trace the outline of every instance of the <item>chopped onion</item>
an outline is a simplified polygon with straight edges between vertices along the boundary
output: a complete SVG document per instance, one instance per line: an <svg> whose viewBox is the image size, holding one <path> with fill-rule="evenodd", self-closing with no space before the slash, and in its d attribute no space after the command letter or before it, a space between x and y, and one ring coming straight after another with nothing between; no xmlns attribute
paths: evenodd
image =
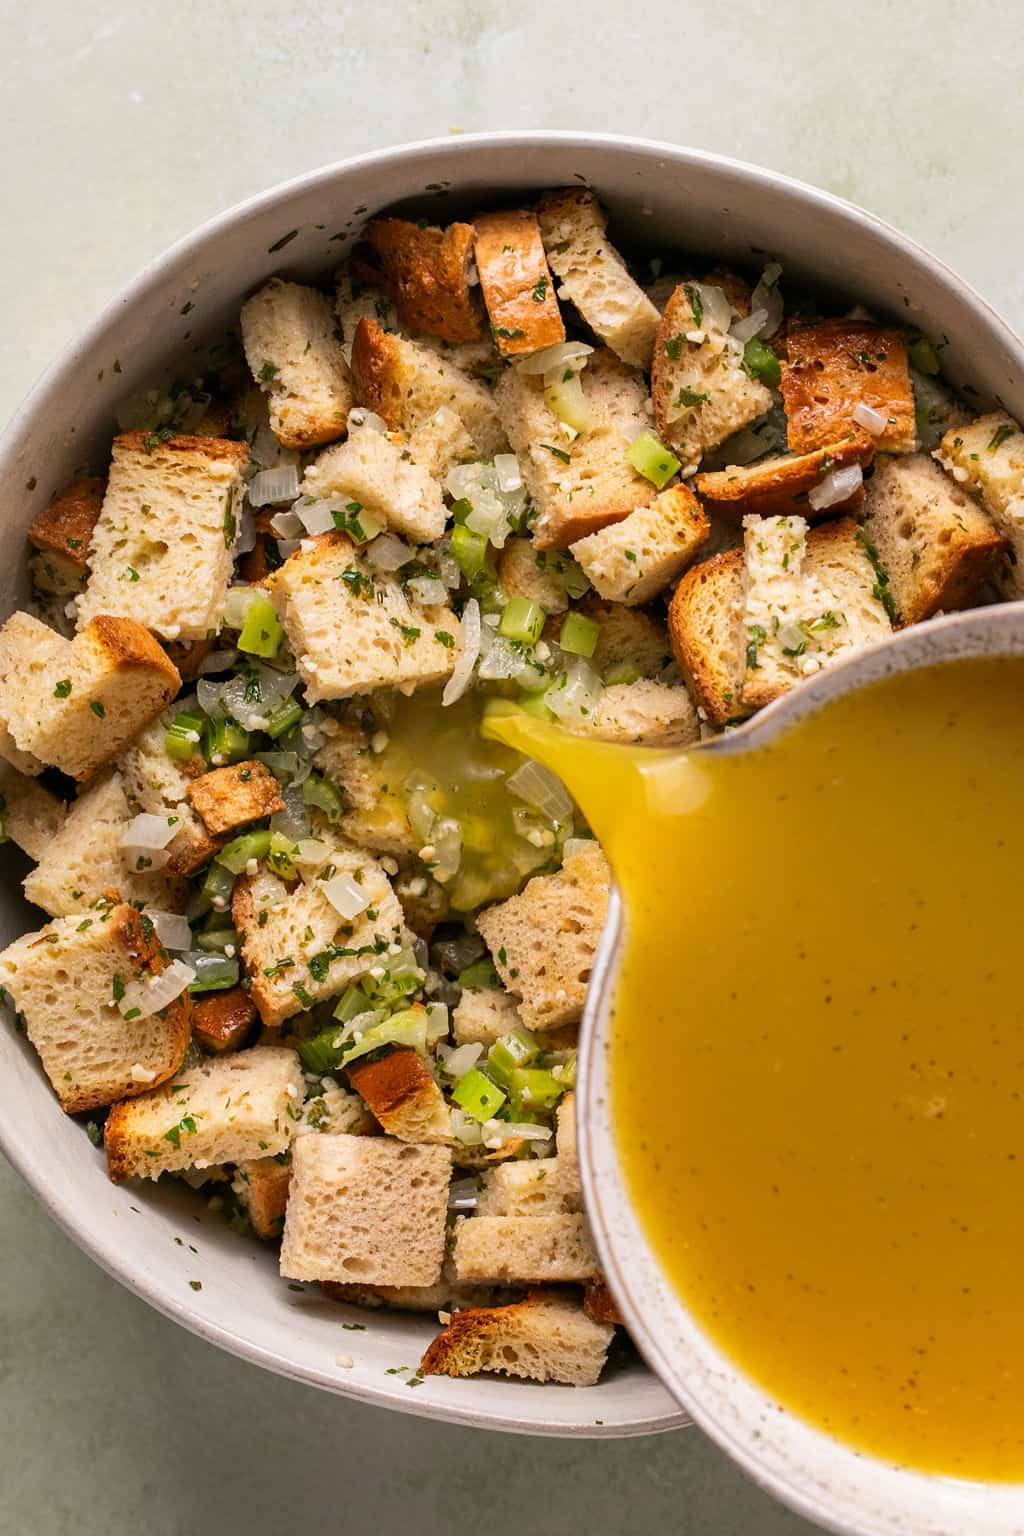
<svg viewBox="0 0 1024 1536"><path fill-rule="evenodd" d="M476 1119L457 1107L452 1107L450 1113L452 1138L465 1146L479 1146L483 1139L483 1129L481 1125Z"/></svg>
<svg viewBox="0 0 1024 1536"><path fill-rule="evenodd" d="M461 698L470 683L481 645L481 621L479 603L474 597L466 603L461 619L458 650L453 671L445 686L441 700L442 706L451 705Z"/></svg>
<svg viewBox="0 0 1024 1536"><path fill-rule="evenodd" d="M236 649L220 649L208 653L200 662L198 670L200 675L218 674L229 670L236 664L239 654Z"/></svg>
<svg viewBox="0 0 1024 1536"><path fill-rule="evenodd" d="M444 583L438 578L422 576L413 579L408 583L409 591L418 602L427 607L442 605L447 601L447 589Z"/></svg>
<svg viewBox="0 0 1024 1536"><path fill-rule="evenodd" d="M281 797L285 803L285 810L275 813L270 817L269 826L272 833L276 832L297 843L309 836L310 826L308 813L301 786L293 784L281 790Z"/></svg>
<svg viewBox="0 0 1024 1536"><path fill-rule="evenodd" d="M830 472L808 495L808 501L813 510L820 511L847 500L856 492L863 482L861 465L850 465Z"/></svg>
<svg viewBox="0 0 1024 1536"><path fill-rule="evenodd" d="M475 1210L477 1205L479 1192L476 1181L470 1177L452 1181L449 1187L448 1196L448 1209L459 1212L466 1212Z"/></svg>
<svg viewBox="0 0 1024 1536"><path fill-rule="evenodd" d="M293 501L299 494L299 477L297 468L292 464L286 464L259 471L248 484L248 501L253 508Z"/></svg>
<svg viewBox="0 0 1024 1536"><path fill-rule="evenodd" d="M529 1140L546 1141L553 1135L551 1130L535 1123L522 1123L506 1122L495 1119L490 1119L482 1125L482 1138L485 1144L500 1143L512 1140Z"/></svg>
<svg viewBox="0 0 1024 1536"><path fill-rule="evenodd" d="M327 501L304 498L296 503L292 510L308 535L315 536L331 531L335 528L335 524L332 505Z"/></svg>
<svg viewBox="0 0 1024 1536"><path fill-rule="evenodd" d="M462 847L462 833L458 822L452 817L442 817L437 823L432 834L431 839L435 852L432 871L433 876L438 882L445 883L453 878L457 872L461 861Z"/></svg>
<svg viewBox="0 0 1024 1536"><path fill-rule="evenodd" d="M187 951L192 943L192 932L186 917L177 914L161 911L147 910L145 915L152 922L157 938L164 947L171 951Z"/></svg>
<svg viewBox="0 0 1024 1536"><path fill-rule="evenodd" d="M230 587L225 596L223 615L225 625L230 629L239 631L243 628L250 608L257 599L266 596L257 587L240 585Z"/></svg>
<svg viewBox="0 0 1024 1536"><path fill-rule="evenodd" d="M297 538L277 539L277 549L279 556L282 561L286 561L300 548L301 540Z"/></svg>
<svg viewBox="0 0 1024 1536"><path fill-rule="evenodd" d="M442 1003L430 1003L426 1005L427 1019L427 1025L426 1036L429 1044L442 1039L448 1034L450 1026L449 1011L446 1005Z"/></svg>
<svg viewBox="0 0 1024 1536"><path fill-rule="evenodd" d="M567 838L562 849L563 862L574 857L581 852L596 847L595 839L579 838Z"/></svg>
<svg viewBox="0 0 1024 1536"><path fill-rule="evenodd" d="M343 872L320 884L322 893L342 918L347 921L355 918L365 911L371 902L370 893L349 874Z"/></svg>
<svg viewBox="0 0 1024 1536"><path fill-rule="evenodd" d="M502 636L495 636L487 647L478 669L479 678L487 680L505 680L518 678L529 669L521 651L514 650L511 642Z"/></svg>
<svg viewBox="0 0 1024 1536"><path fill-rule="evenodd" d="M584 431L591 425L591 412L583 390L579 374L562 369L551 378L545 377L545 401L560 421L573 429L575 434Z"/></svg>
<svg viewBox="0 0 1024 1536"><path fill-rule="evenodd" d="M506 780L506 787L512 795L533 807L551 820L558 822L564 821L572 814L573 804L571 798L562 783L553 772L538 762L527 760Z"/></svg>
<svg viewBox="0 0 1024 1536"><path fill-rule="evenodd" d="M225 712L245 729L261 729L277 707L287 699L298 685L298 675L293 672L283 672L259 663L246 677L236 676L225 682L215 683L204 678L199 681L196 689L198 706L209 716L215 718Z"/></svg>
<svg viewBox="0 0 1024 1536"><path fill-rule="evenodd" d="M871 434L877 436L885 431L887 424L887 418L883 413L863 402L858 402L855 406L852 413L853 420L859 425L863 427Z"/></svg>
<svg viewBox="0 0 1024 1536"><path fill-rule="evenodd" d="M382 571L391 572L399 569L414 558L414 549L393 534L385 533L372 540L366 547L364 553L367 563Z"/></svg>
<svg viewBox="0 0 1024 1536"><path fill-rule="evenodd" d="M387 423L377 414L362 407L355 407L349 414L347 422L347 430L349 434L360 429L365 429L382 433L387 433Z"/></svg>
<svg viewBox="0 0 1024 1536"><path fill-rule="evenodd" d="M234 555L238 556L251 552L255 547L257 536L257 530L254 516L248 506L244 506L239 521L238 533L234 546Z"/></svg>
<svg viewBox="0 0 1024 1536"><path fill-rule="evenodd" d="M703 306L702 327L705 331L710 328L728 334L733 318L733 308L726 294L719 286L707 284L696 284Z"/></svg>
<svg viewBox="0 0 1024 1536"><path fill-rule="evenodd" d="M455 938L438 941L435 948L440 964L457 973L465 969L475 960L484 954L486 946L478 934L466 932Z"/></svg>
<svg viewBox="0 0 1024 1536"><path fill-rule="evenodd" d="M452 591L457 590L461 583L461 571L451 552L450 546L446 541L436 547L438 562L439 575L446 589Z"/></svg>
<svg viewBox="0 0 1024 1536"><path fill-rule="evenodd" d="M121 1014L134 1020L147 1018L165 1008L185 991L196 978L196 971L180 960L174 959L161 974L153 976L146 981L129 981L124 988L124 993L118 1004Z"/></svg>
<svg viewBox="0 0 1024 1536"><path fill-rule="evenodd" d="M303 783L311 771L311 764L304 759L300 759L297 753L293 751L254 753L255 760L262 762L278 780L298 784Z"/></svg>
<svg viewBox="0 0 1024 1536"><path fill-rule="evenodd" d="M437 813L432 803L441 793L439 783L427 775L414 772L407 777L403 786L406 797L406 809L411 824L417 836L425 843L430 840L437 818Z"/></svg>
<svg viewBox="0 0 1024 1536"><path fill-rule="evenodd" d="M574 661L556 684L547 690L544 697L546 704L559 719L570 724L585 722L592 719L598 698L602 690L599 676L588 663L580 658Z"/></svg>
<svg viewBox="0 0 1024 1536"><path fill-rule="evenodd" d="M178 825L176 819L163 815L143 813L137 815L123 827L121 838L121 847L126 850L139 850L145 852L165 849L174 836Z"/></svg>
<svg viewBox="0 0 1024 1536"><path fill-rule="evenodd" d="M744 344L748 341L760 335L762 327L767 323L769 316L767 309L761 308L751 309L750 315L734 322L730 330L730 335L737 341Z"/></svg>
<svg viewBox="0 0 1024 1536"><path fill-rule="evenodd" d="M483 1052L483 1045L478 1042L468 1042L460 1046L449 1048L442 1045L438 1049L438 1059L446 1075L456 1081L475 1066Z"/></svg>
<svg viewBox="0 0 1024 1536"><path fill-rule="evenodd" d="M541 375L559 368L573 367L574 371L585 364L585 360L594 350L593 346L578 342L565 342L552 345L533 353L515 365L518 371L525 375Z"/></svg>
<svg viewBox="0 0 1024 1536"><path fill-rule="evenodd" d="M521 489L523 482L517 455L511 454L496 454L494 458L494 465L500 492L509 492Z"/></svg>
<svg viewBox="0 0 1024 1536"><path fill-rule="evenodd" d="M299 540L304 532L304 526L295 512L290 509L275 513L270 520L270 528L281 540Z"/></svg>
<svg viewBox="0 0 1024 1536"><path fill-rule="evenodd" d="M330 859L333 852L331 845L317 838L305 836L296 843L291 854L291 862L304 871L310 870L316 873L323 868Z"/></svg>
<svg viewBox="0 0 1024 1536"><path fill-rule="evenodd" d="M782 296L778 286L778 281L782 273L782 266L777 262L772 262L766 266L754 290L751 300L752 310L764 310L767 316L758 331L754 333L765 339L770 338L778 330L783 318L784 308ZM738 334L735 327L732 334Z"/></svg>

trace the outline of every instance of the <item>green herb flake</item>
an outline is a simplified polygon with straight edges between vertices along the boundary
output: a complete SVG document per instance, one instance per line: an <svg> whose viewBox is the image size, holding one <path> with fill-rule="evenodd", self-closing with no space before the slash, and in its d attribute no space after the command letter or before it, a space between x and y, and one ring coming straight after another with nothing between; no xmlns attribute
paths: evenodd
<svg viewBox="0 0 1024 1536"><path fill-rule="evenodd" d="M995 452L1007 438L1015 434L1017 429L1014 426L1007 423L1001 423L997 428L992 437L988 445L988 452Z"/></svg>
<svg viewBox="0 0 1024 1536"><path fill-rule="evenodd" d="M106 713L105 706L101 701L95 700L90 702L90 709L100 719L105 718Z"/></svg>
<svg viewBox="0 0 1024 1536"><path fill-rule="evenodd" d="M72 690L72 685L70 679L63 679L56 683L53 691L54 697L63 699L68 697Z"/></svg>

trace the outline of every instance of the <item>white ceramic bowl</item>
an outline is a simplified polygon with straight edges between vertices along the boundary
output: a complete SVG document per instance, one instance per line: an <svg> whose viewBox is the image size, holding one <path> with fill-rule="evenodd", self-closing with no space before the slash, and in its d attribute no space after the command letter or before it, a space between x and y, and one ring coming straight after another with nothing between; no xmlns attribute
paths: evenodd
<svg viewBox="0 0 1024 1536"><path fill-rule="evenodd" d="M0 617L27 595L23 534L32 517L79 465L104 459L120 402L165 371L172 376L196 340L236 321L240 298L272 273L318 275L339 259L367 216L402 199L440 219L518 194L581 181L595 185L617 219L642 239L755 265L764 251L778 255L793 275L801 274L948 336L952 377L1021 409L1021 346L987 307L943 267L878 220L826 195L764 171L663 144L601 136L538 132L464 137L384 151L314 173L252 200L210 222L146 269L53 365L0 441L0 473L7 491L5 522L0 531ZM412 1391L389 1368L416 1363L432 1325L403 1315L348 1312L278 1280L274 1254L239 1240L184 1190L113 1187L78 1125L63 1118L26 1042L8 1027L0 1031L0 1145L58 1222L101 1265L151 1304L207 1339L282 1374L381 1405L472 1424L537 1433L583 1436L639 1434L678 1426L686 1421L658 1380L638 1362L611 1370L597 1388L578 1390L485 1379L460 1381L432 1377ZM21 901L16 868L9 868L0 905L0 944L38 922ZM343 1319L366 1323L366 1332L342 1332ZM354 1358L351 1370L334 1363L339 1352Z"/></svg>

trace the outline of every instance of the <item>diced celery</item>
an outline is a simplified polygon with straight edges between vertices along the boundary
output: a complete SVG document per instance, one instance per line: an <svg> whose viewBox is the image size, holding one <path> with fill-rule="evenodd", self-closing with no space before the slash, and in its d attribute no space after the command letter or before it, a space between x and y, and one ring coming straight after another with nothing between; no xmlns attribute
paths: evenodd
<svg viewBox="0 0 1024 1536"><path fill-rule="evenodd" d="M652 432L643 432L632 442L628 454L629 461L638 473L655 485L658 490L662 489L681 467L680 462L659 440Z"/></svg>
<svg viewBox="0 0 1024 1536"><path fill-rule="evenodd" d="M330 1025L311 1038L300 1042L298 1046L298 1052L304 1066L311 1072L319 1074L331 1072L340 1065L343 1055L343 1049L334 1043L341 1038L341 1031L338 1025Z"/></svg>
<svg viewBox="0 0 1024 1536"><path fill-rule="evenodd" d="M464 1074L452 1090L452 1100L468 1114L481 1123L493 1118L506 1100L506 1094L476 1067Z"/></svg>
<svg viewBox="0 0 1024 1536"><path fill-rule="evenodd" d="M302 717L302 708L295 700L290 699L273 711L266 726L266 734L275 739L283 735L299 723Z"/></svg>
<svg viewBox="0 0 1024 1536"><path fill-rule="evenodd" d="M605 686L612 686L631 683L640 679L642 675L640 671L633 663L625 662L618 662L606 671L604 678Z"/></svg>
<svg viewBox="0 0 1024 1536"><path fill-rule="evenodd" d="M600 623L580 613L570 612L563 621L559 636L559 644L562 650L590 659L596 648L600 634Z"/></svg>
<svg viewBox="0 0 1024 1536"><path fill-rule="evenodd" d="M239 963L237 958L229 958L223 954L211 953L191 953L190 962L196 973L196 979L190 985L188 989L192 995L224 990L237 985L239 980Z"/></svg>
<svg viewBox="0 0 1024 1536"><path fill-rule="evenodd" d="M746 342L744 349L744 366L752 376L771 388L778 388L781 381L781 369L778 357L772 348L755 336Z"/></svg>
<svg viewBox="0 0 1024 1536"><path fill-rule="evenodd" d="M271 833L267 830L258 830L243 834L229 841L215 857L215 864L223 867L236 875L242 872L251 859L261 859L266 857L271 848Z"/></svg>
<svg viewBox="0 0 1024 1536"><path fill-rule="evenodd" d="M941 370L941 362L937 349L927 336L920 336L911 345L908 352L909 364L919 372L931 376L938 375Z"/></svg>
<svg viewBox="0 0 1024 1536"><path fill-rule="evenodd" d="M287 879L295 878L298 873L294 861L297 850L295 839L275 830L269 836L268 862L274 873Z"/></svg>
<svg viewBox="0 0 1024 1536"><path fill-rule="evenodd" d="M489 559L488 541L484 536L457 522L451 533L451 545L452 555L466 579L472 582L485 573L493 577L495 573L493 566Z"/></svg>
<svg viewBox="0 0 1024 1536"><path fill-rule="evenodd" d="M200 751L205 722L205 716L183 712L176 716L167 730L165 737L165 750L168 756L177 761L186 761Z"/></svg>
<svg viewBox="0 0 1024 1536"><path fill-rule="evenodd" d="M495 989L500 987L500 982L492 961L487 957L473 963L461 971L458 976L458 983L461 987L480 990L487 989Z"/></svg>
<svg viewBox="0 0 1024 1536"><path fill-rule="evenodd" d="M208 867L201 888L201 893L210 903L215 912L225 912L230 905L235 876L235 872L219 861L214 861Z"/></svg>
<svg viewBox="0 0 1024 1536"><path fill-rule="evenodd" d="M426 1051L428 1016L427 1011L422 1005L415 1005L411 1008L394 1013L390 1018L370 1027L358 1042L350 1040L346 1043L344 1058L345 1065L386 1045L404 1046L414 1049L423 1056Z"/></svg>
<svg viewBox="0 0 1024 1536"><path fill-rule="evenodd" d="M303 800L306 805L320 809L326 816L329 822L333 824L340 820L344 812L344 802L340 793L335 786L319 774L311 773L302 786Z"/></svg>
<svg viewBox="0 0 1024 1536"><path fill-rule="evenodd" d="M508 602L503 612L498 628L499 634L511 640L532 646L539 640L546 621L546 613L540 605L522 597L513 597Z"/></svg>
<svg viewBox="0 0 1024 1536"><path fill-rule="evenodd" d="M284 633L275 609L269 598L259 594L250 604L236 645L240 651L266 658L271 658L277 655Z"/></svg>
<svg viewBox="0 0 1024 1536"><path fill-rule="evenodd" d="M582 386L580 375L570 369L560 370L552 383L546 385L544 391L545 401L557 417L577 432L585 431L591 425L591 413Z"/></svg>
<svg viewBox="0 0 1024 1536"><path fill-rule="evenodd" d="M200 950L212 953L218 952L223 953L227 947L233 947L237 949L240 943L240 935L236 929L229 927L214 927L200 932L194 936L195 943Z"/></svg>
<svg viewBox="0 0 1024 1536"><path fill-rule="evenodd" d="M494 1042L488 1053L487 1065L493 1076L506 1087L511 1083L513 1073L518 1069L528 1066L537 1056L539 1049L538 1042L524 1030L514 1030Z"/></svg>
<svg viewBox="0 0 1024 1536"><path fill-rule="evenodd" d="M347 1023L353 1018L372 1009L373 1004L360 983L354 983L349 985L343 993L333 1012L333 1017L343 1023Z"/></svg>
<svg viewBox="0 0 1024 1536"><path fill-rule="evenodd" d="M250 754L250 734L225 716L217 716L206 721L205 742L205 752L209 761L216 766L221 766L242 761Z"/></svg>
<svg viewBox="0 0 1024 1536"><path fill-rule="evenodd" d="M569 1084L561 1082L553 1076L551 1072L540 1068L523 1067L514 1069L509 1075L509 1091L513 1112L518 1114L520 1110L534 1111L552 1107L566 1090Z"/></svg>
<svg viewBox="0 0 1024 1536"><path fill-rule="evenodd" d="M535 718L546 721L551 721L555 718L552 711L545 705L543 693L531 693L523 692L517 701L523 712Z"/></svg>

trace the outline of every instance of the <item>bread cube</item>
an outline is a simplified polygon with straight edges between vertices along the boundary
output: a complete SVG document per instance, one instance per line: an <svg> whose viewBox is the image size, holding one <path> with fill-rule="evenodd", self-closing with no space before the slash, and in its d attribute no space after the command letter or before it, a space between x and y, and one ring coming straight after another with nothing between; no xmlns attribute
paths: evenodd
<svg viewBox="0 0 1024 1536"><path fill-rule="evenodd" d="M514 537L507 541L498 558L498 577L501 588L509 598L520 597L536 603L550 615L564 612L570 606L566 586L559 573L570 568L571 562L567 556L556 550L546 551L537 549L529 537Z"/></svg>
<svg viewBox="0 0 1024 1536"><path fill-rule="evenodd" d="M856 511L864 501L863 483L844 500L817 511L809 504L808 495L829 472L856 464L867 467L874 458L874 441L865 434L861 433L807 453L774 457L746 466L729 465L722 471L698 474L693 483L706 511L725 518L736 518L750 514L769 516L790 514L801 515L808 521Z"/></svg>
<svg viewBox="0 0 1024 1536"><path fill-rule="evenodd" d="M609 349L601 349L590 356L579 377L590 414L590 424L570 441L563 432L560 421L546 401L542 378L510 367L498 382L496 396L502 423L520 465L523 480L538 513L533 535L536 549L565 548L608 524L618 521L653 499L655 487L631 466L628 455L632 440L651 425L645 409L647 395L643 377L622 364Z"/></svg>
<svg viewBox="0 0 1024 1536"><path fill-rule="evenodd" d="M1024 434L1016 421L1004 412L996 411L983 416L968 424L956 426L947 431L935 456L957 484L975 495L1009 545L1013 558L1008 574L1010 591L1017 596L1024 595Z"/></svg>
<svg viewBox="0 0 1024 1536"><path fill-rule="evenodd" d="M417 1146L388 1138L339 1135L310 1135L296 1139L280 1262L282 1276L290 1279L347 1282L394 1286L434 1285L440 1278L444 1249L451 1160L447 1147Z"/></svg>
<svg viewBox="0 0 1024 1536"><path fill-rule="evenodd" d="M639 679L633 682L606 687L601 693L594 709L585 721L574 722L570 728L576 733L601 740L625 744L664 747L679 747L699 742L700 724L696 709L686 689L646 679Z"/></svg>
<svg viewBox="0 0 1024 1536"><path fill-rule="evenodd" d="M516 1378L585 1387L597 1384L615 1330L609 1324L588 1315L571 1292L547 1289L531 1291L525 1300L494 1308L474 1307L455 1312L443 1330L433 1339L420 1364L425 1375L469 1376L492 1371Z"/></svg>
<svg viewBox="0 0 1024 1536"><path fill-rule="evenodd" d="M206 764L197 747L196 755L185 764L173 759L166 752L166 732L171 716L160 716L137 735L119 754L117 764L133 813L144 812L156 815L175 815L179 820L169 848L170 859L166 868L167 875L190 875L206 863L219 848L221 841L210 836L201 820L188 802L187 791L192 779L205 772Z"/></svg>
<svg viewBox="0 0 1024 1536"><path fill-rule="evenodd" d="M105 481L101 477L81 476L64 488L34 519L28 531L28 540L37 552L29 564L37 590L61 597L69 597L82 589L88 568L88 553L94 527L99 516L105 492Z"/></svg>
<svg viewBox="0 0 1024 1536"><path fill-rule="evenodd" d="M247 1213L255 1235L264 1240L277 1240L282 1234L291 1176L291 1160L283 1154L242 1161L237 1165L232 1180L232 1190Z"/></svg>
<svg viewBox="0 0 1024 1536"><path fill-rule="evenodd" d="M102 614L136 620L167 640L201 640L219 630L229 581L244 487L243 474L249 459L245 443L197 436L177 436L162 440L159 434L132 432L115 437L106 493L90 546L90 578L77 606L79 630Z"/></svg>
<svg viewBox="0 0 1024 1536"><path fill-rule="evenodd" d="M0 825L4 836L12 841L34 860L40 859L63 826L66 813L65 804L31 778L0 760Z"/></svg>
<svg viewBox="0 0 1024 1536"><path fill-rule="evenodd" d="M482 1185L474 1217L528 1217L582 1211L582 1196L577 1184L567 1186L561 1175L562 1171L557 1157L506 1162L488 1170L482 1176Z"/></svg>
<svg viewBox="0 0 1024 1536"><path fill-rule="evenodd" d="M383 284L392 298L401 323L413 331L438 336L451 343L474 341L484 333L477 298L470 283L474 233L471 225L456 222L445 229L397 218L371 219L363 234L379 263Z"/></svg>
<svg viewBox="0 0 1024 1536"><path fill-rule="evenodd" d="M242 936L242 956L252 980L250 995L265 1025L277 1026L287 1018L341 992L351 980L366 973L392 945L401 942L403 926L402 910L380 865L360 851L339 848L331 851L328 863L336 873L348 873L362 885L372 904L353 920L343 920L323 893L323 881L316 877L291 889L263 865L254 876L242 875L235 883L232 906L234 923Z"/></svg>
<svg viewBox="0 0 1024 1536"><path fill-rule="evenodd" d="M168 703L181 686L178 672L148 631L132 620L98 616L69 642L27 614L13 614L0 631L0 718L19 750L82 781L110 759Z"/></svg>
<svg viewBox="0 0 1024 1536"><path fill-rule="evenodd" d="M455 1223L454 1262L458 1279L470 1281L486 1280L506 1284L570 1281L584 1282L598 1271L599 1265L585 1217L582 1213L519 1216L478 1216L457 1218Z"/></svg>
<svg viewBox="0 0 1024 1536"><path fill-rule="evenodd" d="M782 363L781 387L787 418L788 448L799 454L823 447L863 428L859 428L852 414L859 403L881 413L886 423L881 433L872 433L877 450L892 453L910 453L916 449L915 407L905 338L898 330L863 320L836 318L808 324L789 324L786 335L786 357Z"/></svg>
<svg viewBox="0 0 1024 1536"><path fill-rule="evenodd" d="M202 996L194 1003L192 1026L193 1037L202 1048L210 1054L217 1055L237 1050L244 1046L257 1017L257 1012L248 992L240 987Z"/></svg>
<svg viewBox="0 0 1024 1536"><path fill-rule="evenodd" d="M178 1073L170 1083L131 1100L115 1105L106 1122L104 1140L110 1178L116 1183L133 1176L149 1179L187 1168L203 1168L279 1154L288 1148L298 1119L304 1091L304 1081L297 1053L288 1047L261 1045L249 1050L205 1060Z"/></svg>
<svg viewBox="0 0 1024 1536"><path fill-rule="evenodd" d="M262 763L251 759L205 773L189 782L186 793L189 801L201 817L207 831L214 835L226 833L244 824L283 811L285 807L277 780Z"/></svg>
<svg viewBox="0 0 1024 1536"><path fill-rule="evenodd" d="M184 1057L190 1038L191 1002L185 991L159 1013L131 1020L123 1016L117 1005L128 985L162 974L169 958L152 934L152 926L133 906L109 903L90 912L57 918L40 931L23 935L0 954L0 983L10 995L64 1111L76 1113L140 1094L175 1074Z"/></svg>
<svg viewBox="0 0 1024 1536"><path fill-rule="evenodd" d="M460 999L452 1014L452 1032L457 1045L480 1043L487 1047L515 1028L523 1025L517 1001L506 992L498 989L483 989L463 988Z"/></svg>
<svg viewBox="0 0 1024 1536"><path fill-rule="evenodd" d="M403 858L414 857L422 843L410 823L398 786L389 782L362 729L348 722L331 722L333 730L313 759L317 767L341 792L346 806L338 830L358 846L372 852Z"/></svg>
<svg viewBox="0 0 1024 1536"><path fill-rule="evenodd" d="M591 593L578 605L579 611L598 622L600 630L591 663L607 683L610 673L613 681L623 668L629 668L634 675L645 678L658 678L672 662L673 656L669 635L664 624L646 612L603 600Z"/></svg>
<svg viewBox="0 0 1024 1536"><path fill-rule="evenodd" d="M391 430L403 433L415 460L439 475L453 464L474 458L489 459L507 443L493 394L485 384L461 371L452 361L422 345L386 331L375 319L364 318L356 329L352 354L353 375L357 402L379 415ZM438 454L435 439L437 414L442 411L453 413L462 425L467 439L453 438L446 453Z"/></svg>
<svg viewBox="0 0 1024 1536"><path fill-rule="evenodd" d="M880 462L868 484L862 524L884 567L901 623L915 624L939 612L971 607L1002 566L1009 545L987 513L955 481L941 471L928 455L887 456Z"/></svg>
<svg viewBox="0 0 1024 1536"><path fill-rule="evenodd" d="M583 1309L585 1316L596 1323L609 1324L622 1324L624 1319L608 1286L602 1278L597 1277L584 1283Z"/></svg>
<svg viewBox="0 0 1024 1536"><path fill-rule="evenodd" d="M431 543L442 536L448 518L439 483L418 463L413 460L401 437L392 438L368 425L352 429L347 440L323 452L306 470L301 489L303 496L316 499L329 498L356 505L380 516L390 530L417 543Z"/></svg>
<svg viewBox="0 0 1024 1536"><path fill-rule="evenodd" d="M588 326L628 365L645 369L649 366L659 318L658 310L630 275L623 260L606 237L607 216L591 190L577 187L551 192L540 201L537 212L547 258L559 280L558 297L570 301Z"/></svg>
<svg viewBox="0 0 1024 1536"><path fill-rule="evenodd" d="M368 564L347 535L338 532L322 535L309 550L298 549L266 583L283 624L310 702L367 693L382 687L412 688L445 680L453 670L460 620L447 605L421 605L408 597L396 576L381 572Z"/></svg>
<svg viewBox="0 0 1024 1536"><path fill-rule="evenodd" d="M679 284L669 299L659 323L651 367L651 390L659 438L680 457L684 470L695 468L704 455L767 411L772 403L772 392L743 368L743 350L716 321L703 288L725 287L711 280L705 285L689 282Z"/></svg>
<svg viewBox="0 0 1024 1536"><path fill-rule="evenodd" d="M595 953L607 912L610 876L606 860L597 842L585 842L570 855L556 874L534 877L519 894L478 914L477 928L487 944L505 988L521 997L518 1011L529 1029L548 1029L580 1020Z"/></svg>
<svg viewBox="0 0 1024 1536"><path fill-rule="evenodd" d="M268 396L270 428L283 446L297 451L333 441L343 435L352 401L351 379L329 300L316 289L274 278L243 305L240 318L243 345L253 378Z"/></svg>
<svg viewBox="0 0 1024 1536"><path fill-rule="evenodd" d="M649 504L630 513L627 517L571 545L571 552L600 596L632 607L647 602L678 576L708 537L708 517L692 492L681 484L658 494Z"/></svg>
<svg viewBox="0 0 1024 1536"><path fill-rule="evenodd" d="M703 714L713 725L723 726L749 713L741 698L744 664L743 616L745 593L745 562L742 548L715 555L688 570L678 584L669 607L669 630L673 652L689 689Z"/></svg>
<svg viewBox="0 0 1024 1536"><path fill-rule="evenodd" d="M474 250L482 293L498 351L505 357L523 355L565 340L565 334L536 214L525 209L504 209L476 217Z"/></svg>
<svg viewBox="0 0 1024 1536"><path fill-rule="evenodd" d="M376 1060L358 1060L348 1071L349 1080L385 1131L403 1141L423 1144L436 1142L447 1143L451 1137L450 1113L443 1095L427 1065L414 1049L401 1047Z"/></svg>

